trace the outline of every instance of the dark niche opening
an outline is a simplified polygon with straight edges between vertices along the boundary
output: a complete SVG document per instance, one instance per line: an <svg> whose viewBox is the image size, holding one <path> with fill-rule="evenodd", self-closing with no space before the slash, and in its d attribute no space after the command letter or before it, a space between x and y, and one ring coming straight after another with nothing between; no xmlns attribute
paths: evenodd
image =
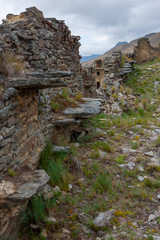
<svg viewBox="0 0 160 240"><path fill-rule="evenodd" d="M98 70L97 72L97 76L100 76L100 72Z"/></svg>
<svg viewBox="0 0 160 240"><path fill-rule="evenodd" d="M97 82L97 90L100 86L100 82Z"/></svg>

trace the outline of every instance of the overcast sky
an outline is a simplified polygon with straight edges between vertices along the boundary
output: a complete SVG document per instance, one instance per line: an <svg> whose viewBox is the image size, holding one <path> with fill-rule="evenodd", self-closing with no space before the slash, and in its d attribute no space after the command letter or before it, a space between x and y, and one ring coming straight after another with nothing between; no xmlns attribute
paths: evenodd
<svg viewBox="0 0 160 240"><path fill-rule="evenodd" d="M0 12L0 19L4 19L7 14L10 13L18 14L23 11L28 7L35 6L43 12L45 17L54 17L60 20L65 20L65 22L69 27L73 35L77 35L81 36L81 44L80 51L81 55L85 56L93 54L102 54L111 48L119 41L130 41L136 38L152 32L160 32L160 0L25 0L0 0L1 9Z"/></svg>

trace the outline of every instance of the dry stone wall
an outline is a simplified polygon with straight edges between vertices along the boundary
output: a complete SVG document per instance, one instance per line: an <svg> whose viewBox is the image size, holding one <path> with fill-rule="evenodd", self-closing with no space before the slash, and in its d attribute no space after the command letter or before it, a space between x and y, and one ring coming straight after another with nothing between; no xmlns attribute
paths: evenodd
<svg viewBox="0 0 160 240"><path fill-rule="evenodd" d="M146 38L142 38L138 40L137 46L134 47L133 57L133 61L134 60L138 63L142 63L150 61L160 56L160 48L153 48L150 43L148 39Z"/></svg>
<svg viewBox="0 0 160 240"><path fill-rule="evenodd" d="M44 18L43 13L33 6L19 15L9 14L0 26L0 86L2 86L2 90L0 90L0 174L4 173L10 168L14 168L25 165L35 169L37 164L39 154L44 146L45 139L52 136L54 119L54 114L51 110L50 104L51 98L61 89L55 90L54 86L65 86L64 81L71 91L71 92L84 90L83 85L81 70L79 51L79 37L73 36L63 21L59 21L54 18ZM5 79L2 70L2 63L6 56L12 56L10 60L19 59L25 67L23 74L19 79L24 79L24 73L35 71L41 72L43 76L33 77L27 81L28 86L23 89L16 87L16 82L9 87L10 83L9 78ZM41 90L41 85L35 85L31 84L32 78L36 81L42 81L43 77L47 83L43 88L52 87L52 89ZM49 82L48 77L46 77L45 72L54 72L54 76L49 77L54 80L53 86ZM63 81L55 82L59 77ZM14 61L8 65L14 65ZM26 79L31 78L28 75ZM9 73L11 72L9 68Z"/></svg>
<svg viewBox="0 0 160 240"><path fill-rule="evenodd" d="M42 133L42 127L39 120L38 90L24 90L18 91L13 88L9 88L1 95L0 104L0 160L0 171L5 172L9 168L14 168L24 164L28 165L32 167L37 163L38 156L43 146L44 139Z"/></svg>
<svg viewBox="0 0 160 240"><path fill-rule="evenodd" d="M72 71L74 75L70 78L67 78L66 80L71 88L82 89L83 85L82 80L80 73L81 69L79 51L80 42L79 44L80 37L72 36L70 31L63 21L59 21L54 18L44 18L43 13L33 6L32 8L25 9L28 11L22 13L18 15L9 14L0 26L0 53L2 57L7 52L11 53L26 62L26 68L30 70L35 70L52 71L50 70Z"/></svg>
<svg viewBox="0 0 160 240"><path fill-rule="evenodd" d="M96 93L96 89L95 76L95 69L92 67L85 69L82 70L83 83L84 87L84 96L87 97L95 97Z"/></svg>
<svg viewBox="0 0 160 240"><path fill-rule="evenodd" d="M64 132L74 127L78 127L80 122L101 112L101 101L87 98L76 108L69 108L64 111L62 116L58 116L57 121L54 113L51 108L51 102L53 97L62 90L62 87L67 86L72 94L78 91L83 91L85 95L91 96L95 90L94 85L94 75L93 68L82 72L79 53L79 37L72 36L68 28L63 21L59 21L53 18L44 18L42 12L33 7L18 15L9 14L0 27L0 239L11 240L16 240L18 231L20 224L20 213L25 210L29 199L44 187L50 178L44 170L36 170L38 163L39 155L45 144L45 140L51 138L54 134L54 127L59 128L63 126ZM9 176L9 171L15 169L16 177ZM18 76L15 76L19 73L22 73Z"/></svg>

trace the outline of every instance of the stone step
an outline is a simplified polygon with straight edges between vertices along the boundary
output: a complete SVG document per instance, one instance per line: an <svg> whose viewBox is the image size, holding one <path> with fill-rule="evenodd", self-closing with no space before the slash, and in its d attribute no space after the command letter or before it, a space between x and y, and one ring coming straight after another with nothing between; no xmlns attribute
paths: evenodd
<svg viewBox="0 0 160 240"><path fill-rule="evenodd" d="M103 108L101 104L101 99L87 98L83 98L84 101L85 99L85 103L79 104L79 107L75 108L68 108L62 112L64 113L62 114L69 115L70 115L77 119L84 119L95 116L96 115L100 114Z"/></svg>

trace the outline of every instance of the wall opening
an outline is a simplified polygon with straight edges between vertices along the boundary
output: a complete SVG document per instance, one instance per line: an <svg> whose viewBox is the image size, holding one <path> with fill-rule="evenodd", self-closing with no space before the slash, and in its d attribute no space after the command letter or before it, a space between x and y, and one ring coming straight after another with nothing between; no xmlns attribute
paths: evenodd
<svg viewBox="0 0 160 240"><path fill-rule="evenodd" d="M97 90L100 86L100 82L97 82Z"/></svg>
<svg viewBox="0 0 160 240"><path fill-rule="evenodd" d="M97 72L97 76L100 76L100 72L98 70Z"/></svg>

